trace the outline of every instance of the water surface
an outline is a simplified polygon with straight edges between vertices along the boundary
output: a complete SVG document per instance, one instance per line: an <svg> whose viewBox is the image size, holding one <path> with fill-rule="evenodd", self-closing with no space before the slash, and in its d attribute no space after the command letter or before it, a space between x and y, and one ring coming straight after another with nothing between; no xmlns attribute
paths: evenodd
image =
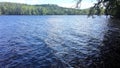
<svg viewBox="0 0 120 68"><path fill-rule="evenodd" d="M105 16L97 16L94 18L89 18L86 16L78 16L75 15L71 16L0 16L0 68L107 68L119 66L119 62L120 62L118 54L119 53L120 37L120 26L119 21L117 21L111 20ZM111 55L115 55L113 56L111 58ZM113 65L112 61L113 62L115 63ZM118 58L113 58L116 57Z"/></svg>

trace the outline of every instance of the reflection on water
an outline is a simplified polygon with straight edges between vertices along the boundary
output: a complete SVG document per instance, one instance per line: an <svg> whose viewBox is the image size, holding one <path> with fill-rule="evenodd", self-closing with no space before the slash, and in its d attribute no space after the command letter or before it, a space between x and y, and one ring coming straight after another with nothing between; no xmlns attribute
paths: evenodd
<svg viewBox="0 0 120 68"><path fill-rule="evenodd" d="M116 68L116 66L119 66L120 59L119 61L119 56L120 34L120 22L116 20L109 20L104 16L97 17L93 19L91 18L87 18L87 16L0 16L0 68Z"/></svg>

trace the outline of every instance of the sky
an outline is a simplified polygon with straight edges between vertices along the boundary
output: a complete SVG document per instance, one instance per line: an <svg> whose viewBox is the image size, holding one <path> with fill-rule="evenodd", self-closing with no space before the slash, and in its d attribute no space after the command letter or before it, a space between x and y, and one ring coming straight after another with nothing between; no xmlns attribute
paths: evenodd
<svg viewBox="0 0 120 68"><path fill-rule="evenodd" d="M0 0L0 2L10 2L19 3L32 4L30 5L39 4L56 4L62 7L73 8L75 7L76 1L74 0ZM80 6L81 10L82 9L88 8L94 5L95 1L96 0L83 0Z"/></svg>

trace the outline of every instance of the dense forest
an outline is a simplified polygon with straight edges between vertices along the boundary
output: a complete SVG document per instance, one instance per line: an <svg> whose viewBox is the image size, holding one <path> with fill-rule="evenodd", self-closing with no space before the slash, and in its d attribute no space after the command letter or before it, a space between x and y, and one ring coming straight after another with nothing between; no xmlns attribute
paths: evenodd
<svg viewBox="0 0 120 68"><path fill-rule="evenodd" d="M82 15L89 14L89 9L81 9L83 10L72 8L66 8L58 6L53 4L49 4L35 5L29 5L25 4L13 3L5 2L1 2L0 5L0 15Z"/></svg>

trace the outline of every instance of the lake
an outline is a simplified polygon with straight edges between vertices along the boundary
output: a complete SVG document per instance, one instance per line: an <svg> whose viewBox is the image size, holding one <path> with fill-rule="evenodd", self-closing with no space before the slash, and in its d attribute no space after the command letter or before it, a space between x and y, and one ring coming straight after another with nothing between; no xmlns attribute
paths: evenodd
<svg viewBox="0 0 120 68"><path fill-rule="evenodd" d="M49 15L43 16L16 16L12 15L14 16L0 16L0 68L115 68L120 67L120 53L119 55L120 49L120 21L118 20L109 19L109 17L103 16L95 16L95 18L89 17L85 15L57 15L53 16Z"/></svg>

